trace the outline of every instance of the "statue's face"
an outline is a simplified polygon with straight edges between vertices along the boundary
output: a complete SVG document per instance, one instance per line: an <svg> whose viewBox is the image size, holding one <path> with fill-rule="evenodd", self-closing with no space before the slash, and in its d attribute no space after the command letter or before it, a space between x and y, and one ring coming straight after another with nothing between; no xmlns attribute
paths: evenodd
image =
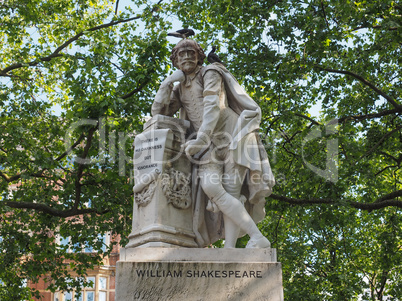
<svg viewBox="0 0 402 301"><path fill-rule="evenodd" d="M196 50L192 47L183 47L178 51L177 58L177 65L181 71L182 70L185 74L190 74L196 69L198 60L198 54Z"/></svg>

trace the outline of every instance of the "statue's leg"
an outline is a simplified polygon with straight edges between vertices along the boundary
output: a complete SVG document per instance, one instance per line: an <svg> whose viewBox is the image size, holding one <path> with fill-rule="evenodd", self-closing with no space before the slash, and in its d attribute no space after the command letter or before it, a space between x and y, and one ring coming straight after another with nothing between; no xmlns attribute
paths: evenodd
<svg viewBox="0 0 402 301"><path fill-rule="evenodd" d="M202 188L207 195L218 207L227 218L231 219L232 223L250 235L250 243L247 247L266 248L270 247L270 243L261 233L241 202L237 199L226 192L222 185L220 178L220 174L218 170L214 168L207 168L204 166L200 171L200 180ZM230 225L225 224L225 227ZM233 229L229 231L234 231Z"/></svg>
<svg viewBox="0 0 402 301"><path fill-rule="evenodd" d="M239 236L240 229L238 225L234 222L227 216L223 215L224 222L225 228L225 242L224 247L227 248L234 248L236 247L236 243Z"/></svg>
<svg viewBox="0 0 402 301"><path fill-rule="evenodd" d="M224 165L224 173L222 177L222 184L225 191L234 197L238 200L240 200L242 183L243 183L247 169L241 166L235 166L234 162L231 161ZM237 240L239 236L240 228L233 220L224 214L225 234L225 248L235 248Z"/></svg>

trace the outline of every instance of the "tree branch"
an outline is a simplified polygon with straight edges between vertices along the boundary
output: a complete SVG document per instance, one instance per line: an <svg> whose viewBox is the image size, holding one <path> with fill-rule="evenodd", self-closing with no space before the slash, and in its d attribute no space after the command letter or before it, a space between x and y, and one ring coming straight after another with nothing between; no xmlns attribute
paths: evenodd
<svg viewBox="0 0 402 301"><path fill-rule="evenodd" d="M400 154L398 158L395 157L389 154L382 151L379 152L379 153L384 155L385 156L386 156L394 161L398 164L398 166L401 164L402 160L402 154Z"/></svg>
<svg viewBox="0 0 402 301"><path fill-rule="evenodd" d="M79 215L92 213L101 214L105 214L111 210L106 210L100 211L91 208L89 209L82 209L80 210L76 209L62 210L58 210L47 205L39 203L16 202L14 201L5 201L4 205L12 208L21 209L33 209L33 210L49 214L53 216L62 217L64 218Z"/></svg>
<svg viewBox="0 0 402 301"><path fill-rule="evenodd" d="M398 127L382 136L380 140L368 151L357 160L356 163L365 157L366 157L372 153L378 147L384 142L384 140L390 136L397 131L401 129L402 129L402 125Z"/></svg>
<svg viewBox="0 0 402 301"><path fill-rule="evenodd" d="M127 94L121 97L122 99L126 99L137 93L143 89L150 81L151 80L145 80L144 82L138 85L139 86Z"/></svg>
<svg viewBox="0 0 402 301"><path fill-rule="evenodd" d="M11 177L1 171L0 170L0 175L5 181L9 183L10 182L14 181L20 178L21 176L21 174L19 174L12 176Z"/></svg>
<svg viewBox="0 0 402 301"><path fill-rule="evenodd" d="M389 168L396 167L398 166L395 165L391 165L387 166L379 171L379 172L376 173L375 176L376 177L383 172Z"/></svg>
<svg viewBox="0 0 402 301"><path fill-rule="evenodd" d="M75 143L67 150L54 160L59 161L63 158L77 146L85 137L84 133L82 133ZM1 171L0 172L0 177L1 177L8 183L12 182L21 178L22 174L23 173L19 173L15 175L11 176L9 176ZM44 177L43 172L47 169L44 169L36 173L32 173L28 175L35 177L41 177L50 178L45 176ZM4 152L7 152L3 149L0 149Z"/></svg>
<svg viewBox="0 0 402 301"><path fill-rule="evenodd" d="M324 17L328 30L330 30L330 28L328 20L326 14L324 4L322 0L321 3L321 9L323 13Z"/></svg>
<svg viewBox="0 0 402 301"><path fill-rule="evenodd" d="M69 154L80 142L81 144L81 142L84 138L85 137L84 133L82 133L75 143L67 150L62 154L58 157L57 156L56 161L59 161Z"/></svg>
<svg viewBox="0 0 402 301"><path fill-rule="evenodd" d="M373 26L361 26L351 29L350 32L356 31L362 29L387 29L391 31L396 30L400 27L391 27L385 28L381 25L375 25Z"/></svg>
<svg viewBox="0 0 402 301"><path fill-rule="evenodd" d="M364 203L356 202L349 200L337 200L325 198L298 199L274 194L271 194L270 197L279 201L287 202L287 203L295 205L316 205L321 204L338 205L343 206L346 204L358 209L369 211L376 210L388 207L395 207L402 208L402 202L395 199L396 198L402 196L402 190L399 190L386 195L380 198L372 203Z"/></svg>
<svg viewBox="0 0 402 301"><path fill-rule="evenodd" d="M22 174L20 173L17 174L12 176L9 176L1 171L0 172L0 177L2 177L5 181L9 183L19 179L21 178ZM29 175L33 177L48 178L50 178L42 174L47 170L45 169L42 170L36 173L30 173Z"/></svg>
<svg viewBox="0 0 402 301"><path fill-rule="evenodd" d="M110 63L114 66L124 75L125 75L125 73L123 69L119 66L111 61Z"/></svg>
<svg viewBox="0 0 402 301"><path fill-rule="evenodd" d="M273 121L269 123L269 125L266 131L266 135L268 135L268 133L271 129L274 124L282 117L282 115L274 116L273 114L273 117L275 117ZM268 121L267 122L268 124Z"/></svg>
<svg viewBox="0 0 402 301"><path fill-rule="evenodd" d="M75 180L75 200L73 210L77 210L78 207L80 202L81 196L81 183L80 183L84 168L84 164L80 164L77 170L77 174ZM81 158L84 159L86 158L89 152L90 147L91 147L93 135L94 133L97 129L99 125L98 123L97 126L90 129L87 138L87 142L81 155Z"/></svg>
<svg viewBox="0 0 402 301"><path fill-rule="evenodd" d="M358 80L362 83L374 90L376 93L382 96L393 106L400 111L402 110L402 105L398 104L393 98L381 90L372 83L365 79L361 76L353 72L349 71L332 69L330 68L325 68L321 66L317 65L315 65L315 67L321 70L329 72L334 73L342 74L351 76Z"/></svg>
<svg viewBox="0 0 402 301"><path fill-rule="evenodd" d="M389 200L402 196L402 190L397 190L399 191L395 191L384 196L375 201L375 203L378 203Z"/></svg>
<svg viewBox="0 0 402 301"><path fill-rule="evenodd" d="M383 295L385 287L388 277L388 273L389 271L384 270L382 273L382 275L380 283L380 289L381 290L377 291L377 296L378 300L381 300L383 297Z"/></svg>
<svg viewBox="0 0 402 301"><path fill-rule="evenodd" d="M349 121L361 121L361 120L377 118L389 115L398 113L402 111L398 109L393 109L391 110L387 110L380 112L363 115L345 116L338 119L337 118L337 122L341 123Z"/></svg>
<svg viewBox="0 0 402 301"><path fill-rule="evenodd" d="M60 52L71 44L77 40L82 36L87 33L95 31L122 23L124 23L139 19L143 16L141 15L125 19L111 22L93 27L83 31L77 34L66 41L61 45L51 54L45 57L39 58L28 63L17 63L10 66L0 71L0 76L9 76L6 74L10 71L26 66L35 66L44 61L49 61L54 58L64 56ZM157 8L155 7L163 1L159 1L157 5L155 5L151 12L154 12Z"/></svg>
<svg viewBox="0 0 402 301"><path fill-rule="evenodd" d="M85 209L79 210L78 208L81 197L81 185L80 181L83 173L84 168L84 164L80 164L77 171L75 182L75 200L73 208L68 210L58 210L51 207L47 205L39 203L18 202L12 201L7 201L3 203L12 208L27 209L31 209L49 214L55 216L66 218L67 217L78 215L91 213L102 214L107 213L109 210L98 211L94 209ZM92 139L94 134L98 127L98 125L89 130L87 137L87 142L81 155L81 158L86 158L89 152L92 143ZM8 182L16 180L20 178L21 174L10 177L0 171L0 176L4 178ZM33 176L42 177L45 169L35 174L30 174ZM76 146L82 140L81 135L75 144Z"/></svg>
<svg viewBox="0 0 402 301"><path fill-rule="evenodd" d="M294 113L294 115L305 119L310 121L312 124L316 125L320 125L320 123L309 117L301 114L299 113Z"/></svg>
<svg viewBox="0 0 402 301"><path fill-rule="evenodd" d="M117 0L116 2L115 9L115 15L117 15L118 11L119 1L121 0Z"/></svg>

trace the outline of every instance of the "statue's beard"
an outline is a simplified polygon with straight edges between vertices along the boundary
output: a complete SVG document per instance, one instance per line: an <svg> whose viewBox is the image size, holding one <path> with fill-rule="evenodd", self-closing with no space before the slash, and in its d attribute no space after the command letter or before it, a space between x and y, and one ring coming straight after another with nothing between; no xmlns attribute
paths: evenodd
<svg viewBox="0 0 402 301"><path fill-rule="evenodd" d="M180 71L181 70L185 73L187 74L192 73L195 69L197 65L195 62L191 61L187 61L187 62L182 63L180 67Z"/></svg>

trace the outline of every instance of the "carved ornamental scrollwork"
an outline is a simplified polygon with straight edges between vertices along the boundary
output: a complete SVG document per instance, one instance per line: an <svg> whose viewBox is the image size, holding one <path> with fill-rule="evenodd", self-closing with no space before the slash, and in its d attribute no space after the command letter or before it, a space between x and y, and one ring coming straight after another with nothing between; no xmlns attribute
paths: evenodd
<svg viewBox="0 0 402 301"><path fill-rule="evenodd" d="M153 181L141 191L134 194L134 199L138 206L145 206L149 204L155 192L157 184L157 181Z"/></svg>
<svg viewBox="0 0 402 301"><path fill-rule="evenodd" d="M135 201L138 206L147 206L151 201L158 185L160 185L165 196L168 202L172 204L175 208L182 209L188 209L191 205L191 174L187 175L180 171L170 168L165 172L153 178L153 180L148 184L144 183L138 184L139 189L135 189L134 197ZM149 178L152 179L151 175Z"/></svg>
<svg viewBox="0 0 402 301"><path fill-rule="evenodd" d="M163 193L164 193L167 199L168 203L171 203L175 208L182 209L188 209L191 205L191 189L190 180L191 174L187 175L180 171L171 168L161 175L160 174L160 179Z"/></svg>

